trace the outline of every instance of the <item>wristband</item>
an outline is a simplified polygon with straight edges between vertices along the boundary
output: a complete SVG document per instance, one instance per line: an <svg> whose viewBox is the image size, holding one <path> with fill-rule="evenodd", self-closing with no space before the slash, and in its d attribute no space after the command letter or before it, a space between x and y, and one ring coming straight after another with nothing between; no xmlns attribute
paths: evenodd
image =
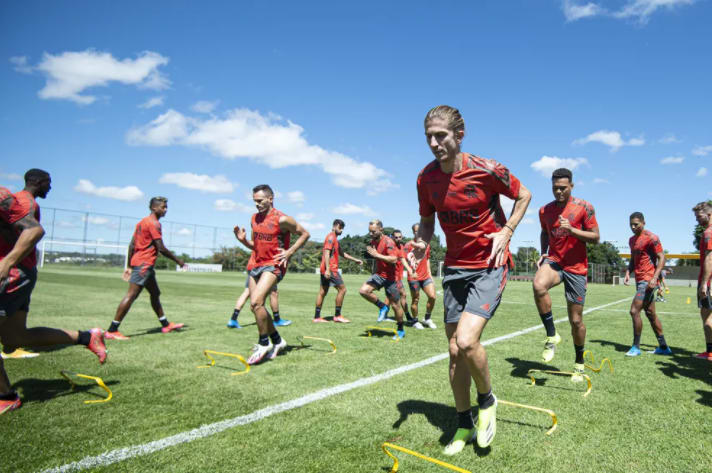
<svg viewBox="0 0 712 473"><path fill-rule="evenodd" d="M506 224L503 226L509 229L510 229L511 232L514 233L514 229L509 226L509 225Z"/></svg>

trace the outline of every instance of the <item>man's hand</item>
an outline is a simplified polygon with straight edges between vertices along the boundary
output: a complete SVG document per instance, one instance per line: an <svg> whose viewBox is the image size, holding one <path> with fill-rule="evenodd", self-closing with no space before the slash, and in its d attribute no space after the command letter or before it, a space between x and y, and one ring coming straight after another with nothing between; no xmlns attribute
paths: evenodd
<svg viewBox="0 0 712 473"><path fill-rule="evenodd" d="M131 275L132 271L131 267L127 268L123 271L122 278L124 281L129 282Z"/></svg>
<svg viewBox="0 0 712 473"><path fill-rule="evenodd" d="M647 289L650 290L654 290L657 286L657 280L651 280L648 282Z"/></svg>
<svg viewBox="0 0 712 473"><path fill-rule="evenodd" d="M484 235L487 238L493 240L492 250L488 260L488 264L494 262L494 267L499 267L506 263L506 249L513 233L506 227L504 227L498 232L492 233Z"/></svg>
<svg viewBox="0 0 712 473"><path fill-rule="evenodd" d="M630 273L627 271L625 275L623 284L627 286L629 285L630 279Z"/></svg>
<svg viewBox="0 0 712 473"><path fill-rule="evenodd" d="M246 239L246 229L244 228L240 228L239 226L235 226L233 230L235 235L237 239L241 241L245 239Z"/></svg>
<svg viewBox="0 0 712 473"><path fill-rule="evenodd" d="M538 258L536 265L538 270L539 267L540 268L544 261L548 258L548 254L542 254L539 259Z"/></svg>
<svg viewBox="0 0 712 473"><path fill-rule="evenodd" d="M7 279L10 271L11 267L6 265L4 260L0 262L0 287L2 287Z"/></svg>
<svg viewBox="0 0 712 473"><path fill-rule="evenodd" d="M705 298L709 296L709 294L710 286L709 286L705 284L701 284L698 289L698 296L701 298Z"/></svg>
<svg viewBox="0 0 712 473"><path fill-rule="evenodd" d="M279 266L282 266L286 267L290 258L291 258L292 254L289 250L279 249L279 251L275 257L275 260Z"/></svg>
<svg viewBox="0 0 712 473"><path fill-rule="evenodd" d="M570 234L573 228L569 220L559 215L558 219L560 227L564 229Z"/></svg>
<svg viewBox="0 0 712 473"><path fill-rule="evenodd" d="M176 262L182 269L186 264L182 259L178 258Z"/></svg>
<svg viewBox="0 0 712 473"><path fill-rule="evenodd" d="M330 279L331 277L331 272L329 268L327 267L325 271L324 276L326 279Z"/></svg>
<svg viewBox="0 0 712 473"><path fill-rule="evenodd" d="M359 259L355 259L357 260L355 261L358 265L362 266L364 264L363 260Z"/></svg>

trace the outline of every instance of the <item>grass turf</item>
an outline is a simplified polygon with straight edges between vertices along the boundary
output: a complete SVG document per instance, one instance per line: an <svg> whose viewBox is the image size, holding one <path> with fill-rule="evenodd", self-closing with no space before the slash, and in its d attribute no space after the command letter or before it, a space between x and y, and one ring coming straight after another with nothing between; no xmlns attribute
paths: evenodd
<svg viewBox="0 0 712 473"><path fill-rule="evenodd" d="M647 355L632 359L623 356L633 338L628 308L635 288L589 285L586 308L626 300L586 315L587 347L598 359L611 358L616 372L591 373L593 392L583 399L584 387L559 376L541 376L535 387L529 386L528 369L572 370L573 348L567 322L556 325L563 340L552 363L540 362L544 328L487 346L495 394L502 399L553 409L559 417L559 428L550 436L544 435L551 421L546 415L502 405L498 410L498 433L491 449L481 450L471 447L452 459L440 453L455 430L455 413L445 360L205 438L91 470L110 471L372 472L389 470L392 462L380 451L380 443L389 441L473 471L707 471L712 459L710 448L712 393L711 364L690 357L704 347L697 306L685 303L695 290L674 287L666 303L657 306L674 357ZM407 329L406 339L397 343L381 336L364 337L364 327L375 324L377 310L357 295L364 276L345 276L348 291L343 310L351 325L311 323L318 282L317 275L289 274L280 285L280 313L294 324L279 331L291 346L285 355L252 369L246 376L230 376L230 368L240 366L231 358L219 358L217 367L202 370L204 348L247 355L258 335L249 309L239 316L244 329L232 330L224 327L245 281L242 273L205 274L158 272L163 304L169 320L188 324L182 332L163 334L145 294L140 297L120 328L131 341L108 341L109 361L102 367L83 347L63 347L42 351L40 358L5 361L6 370L23 399L23 408L0 417L0 472L36 471L62 465L104 452L154 441L208 424L240 416L326 388L370 377L447 351L439 299L434 317L438 330ZM107 327L127 287L115 270L53 268L42 270L33 298L29 324L70 328ZM497 314L484 332L485 340L539 324L529 283L509 282ZM98 398L104 391L84 380L73 393L57 371L64 369L102 377L115 395L107 404L84 405L82 401ZM398 452L402 472L442 471L438 467ZM309 349L299 346L297 335L324 337L335 341L338 353L327 356L328 346L308 340ZM565 317L563 289L552 290L555 318ZM642 339L644 349L654 349L655 337L646 321ZM322 316L333 315L333 293L328 294Z"/></svg>

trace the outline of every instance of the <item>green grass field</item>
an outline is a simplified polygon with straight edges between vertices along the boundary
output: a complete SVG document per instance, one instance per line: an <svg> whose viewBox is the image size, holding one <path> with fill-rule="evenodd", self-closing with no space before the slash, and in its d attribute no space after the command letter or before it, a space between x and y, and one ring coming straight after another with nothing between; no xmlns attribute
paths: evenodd
<svg viewBox="0 0 712 473"><path fill-rule="evenodd" d="M673 357L643 356L631 360L623 356L633 338L628 308L635 288L590 285L586 309L624 300L586 315L587 349L612 361L616 373L588 371L594 388L588 398L581 397L586 388L561 376L545 376L532 388L526 374L529 369L572 370L573 350L568 323L556 325L564 340L550 365L540 362L544 328L487 346L495 394L501 399L553 409L559 418L558 429L550 436L544 435L551 422L546 414L499 406L497 436L490 450L468 447L462 454L448 459L440 453L456 428L454 403L447 378L446 359L195 440L139 456L136 449L122 461L88 468L93 471L369 472L389 472L392 462L379 448L385 440L476 472L514 471L581 472L708 471L712 462L712 387L711 364L690 357L704 348L697 305L684 303L695 290L673 287L667 303L657 304L668 342L675 353ZM203 426L242 416L331 387L358 381L447 352L439 299L435 317L438 330L407 330L407 338L397 343L380 336L364 337L364 327L375 324L376 308L361 299L357 290L366 277L345 276L348 292L342 313L353 321L347 325L311 323L319 276L290 273L280 286L280 313L294 324L279 331L289 344L287 353L240 376L229 376L236 360L219 357L217 367L202 370L204 348L247 355L258 334L249 309L239 316L245 328L233 331L224 327L245 281L243 273L199 274L158 272L163 304L169 320L188 324L181 333L162 334L146 294L141 295L122 325L122 332L132 337L130 341L108 341L109 361L102 367L84 347L64 347L43 351L37 359L5 360L6 370L23 399L22 409L0 416L0 472L43 471L122 448L138 447ZM107 327L126 288L117 270L43 269L32 299L29 324L70 328ZM528 282L509 282L497 314L484 332L486 340L540 324ZM87 380L74 392L58 372L63 369L102 377L115 396L106 404L84 405L83 400L98 399L104 392ZM400 472L431 472L447 470L400 453ZM311 341L306 349L297 343L297 335L324 337L335 341L338 352L329 356L328 345ZM563 289L552 291L555 318L565 317ZM655 336L644 318L643 348L654 349ZM329 294L322 314L333 315L333 294Z"/></svg>

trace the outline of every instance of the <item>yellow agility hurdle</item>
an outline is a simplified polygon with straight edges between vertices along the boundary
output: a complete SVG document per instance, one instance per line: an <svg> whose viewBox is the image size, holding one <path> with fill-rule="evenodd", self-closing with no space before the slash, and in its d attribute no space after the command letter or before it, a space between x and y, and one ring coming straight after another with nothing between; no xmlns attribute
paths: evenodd
<svg viewBox="0 0 712 473"><path fill-rule="evenodd" d="M327 342L331 346L332 350L331 352L327 353L328 354L332 354L336 353L337 349L335 344L332 340L324 338L308 336L303 336L301 335L297 337L297 339L300 343L302 347L307 347L310 345L305 345L304 340L304 339L317 340Z"/></svg>
<svg viewBox="0 0 712 473"><path fill-rule="evenodd" d="M603 358L598 368L592 366L595 362L594 356L592 352L588 350L586 350L583 355L585 359L589 356L591 365L585 364L584 366L590 369L594 372L599 373L602 369L605 363L607 362L611 373L615 373L611 362L609 358Z"/></svg>
<svg viewBox="0 0 712 473"><path fill-rule="evenodd" d="M107 392L108 395L107 398L99 400L92 400L82 401L86 404L104 403L109 401L113 398L113 394L111 390L106 386L102 378L73 372L65 370L61 370L60 373L70 384L73 392L76 387L76 383L70 378L70 376L87 379L95 381L97 385Z"/></svg>
<svg viewBox="0 0 712 473"><path fill-rule="evenodd" d="M573 376L573 372L560 371L552 370L544 370L532 369L527 372L531 380L531 386L534 386L536 384L536 380L532 373L538 372L559 375L564 375ZM586 379L587 383L587 389L583 396L584 397L588 396L592 389L592 384L589 376L585 374L581 375Z"/></svg>
<svg viewBox="0 0 712 473"><path fill-rule="evenodd" d="M208 358L211 362L207 365L201 365L196 368L209 368L215 365L216 361L210 354L231 357L238 359L245 367L245 371L238 371L231 373L231 376L247 374L250 370L250 366L247 362L241 355L237 354L221 352L207 349L203 351L204 356Z"/></svg>
<svg viewBox="0 0 712 473"><path fill-rule="evenodd" d="M381 447L385 454L389 456L394 462L394 463L389 473L395 473L398 471L399 463L398 458L387 449L391 448L416 457L423 460L430 462L448 469L460 473L472 473L472 472L427 456L423 455L419 453L397 445L388 442L384 442Z"/></svg>
<svg viewBox="0 0 712 473"><path fill-rule="evenodd" d="M384 327L376 326L369 326L365 328L365 330L368 335L368 337L371 337L373 331L380 331L384 332L391 333L394 335L397 335L397 329L393 328ZM399 338L395 340L393 341L398 341L401 339Z"/></svg>
<svg viewBox="0 0 712 473"><path fill-rule="evenodd" d="M556 414L552 410L533 406L516 403L500 399L497 399L497 403L511 406L521 408L538 411L546 413L551 417L552 423L551 427L547 430L546 435L551 435L555 431L557 427L558 421Z"/></svg>

